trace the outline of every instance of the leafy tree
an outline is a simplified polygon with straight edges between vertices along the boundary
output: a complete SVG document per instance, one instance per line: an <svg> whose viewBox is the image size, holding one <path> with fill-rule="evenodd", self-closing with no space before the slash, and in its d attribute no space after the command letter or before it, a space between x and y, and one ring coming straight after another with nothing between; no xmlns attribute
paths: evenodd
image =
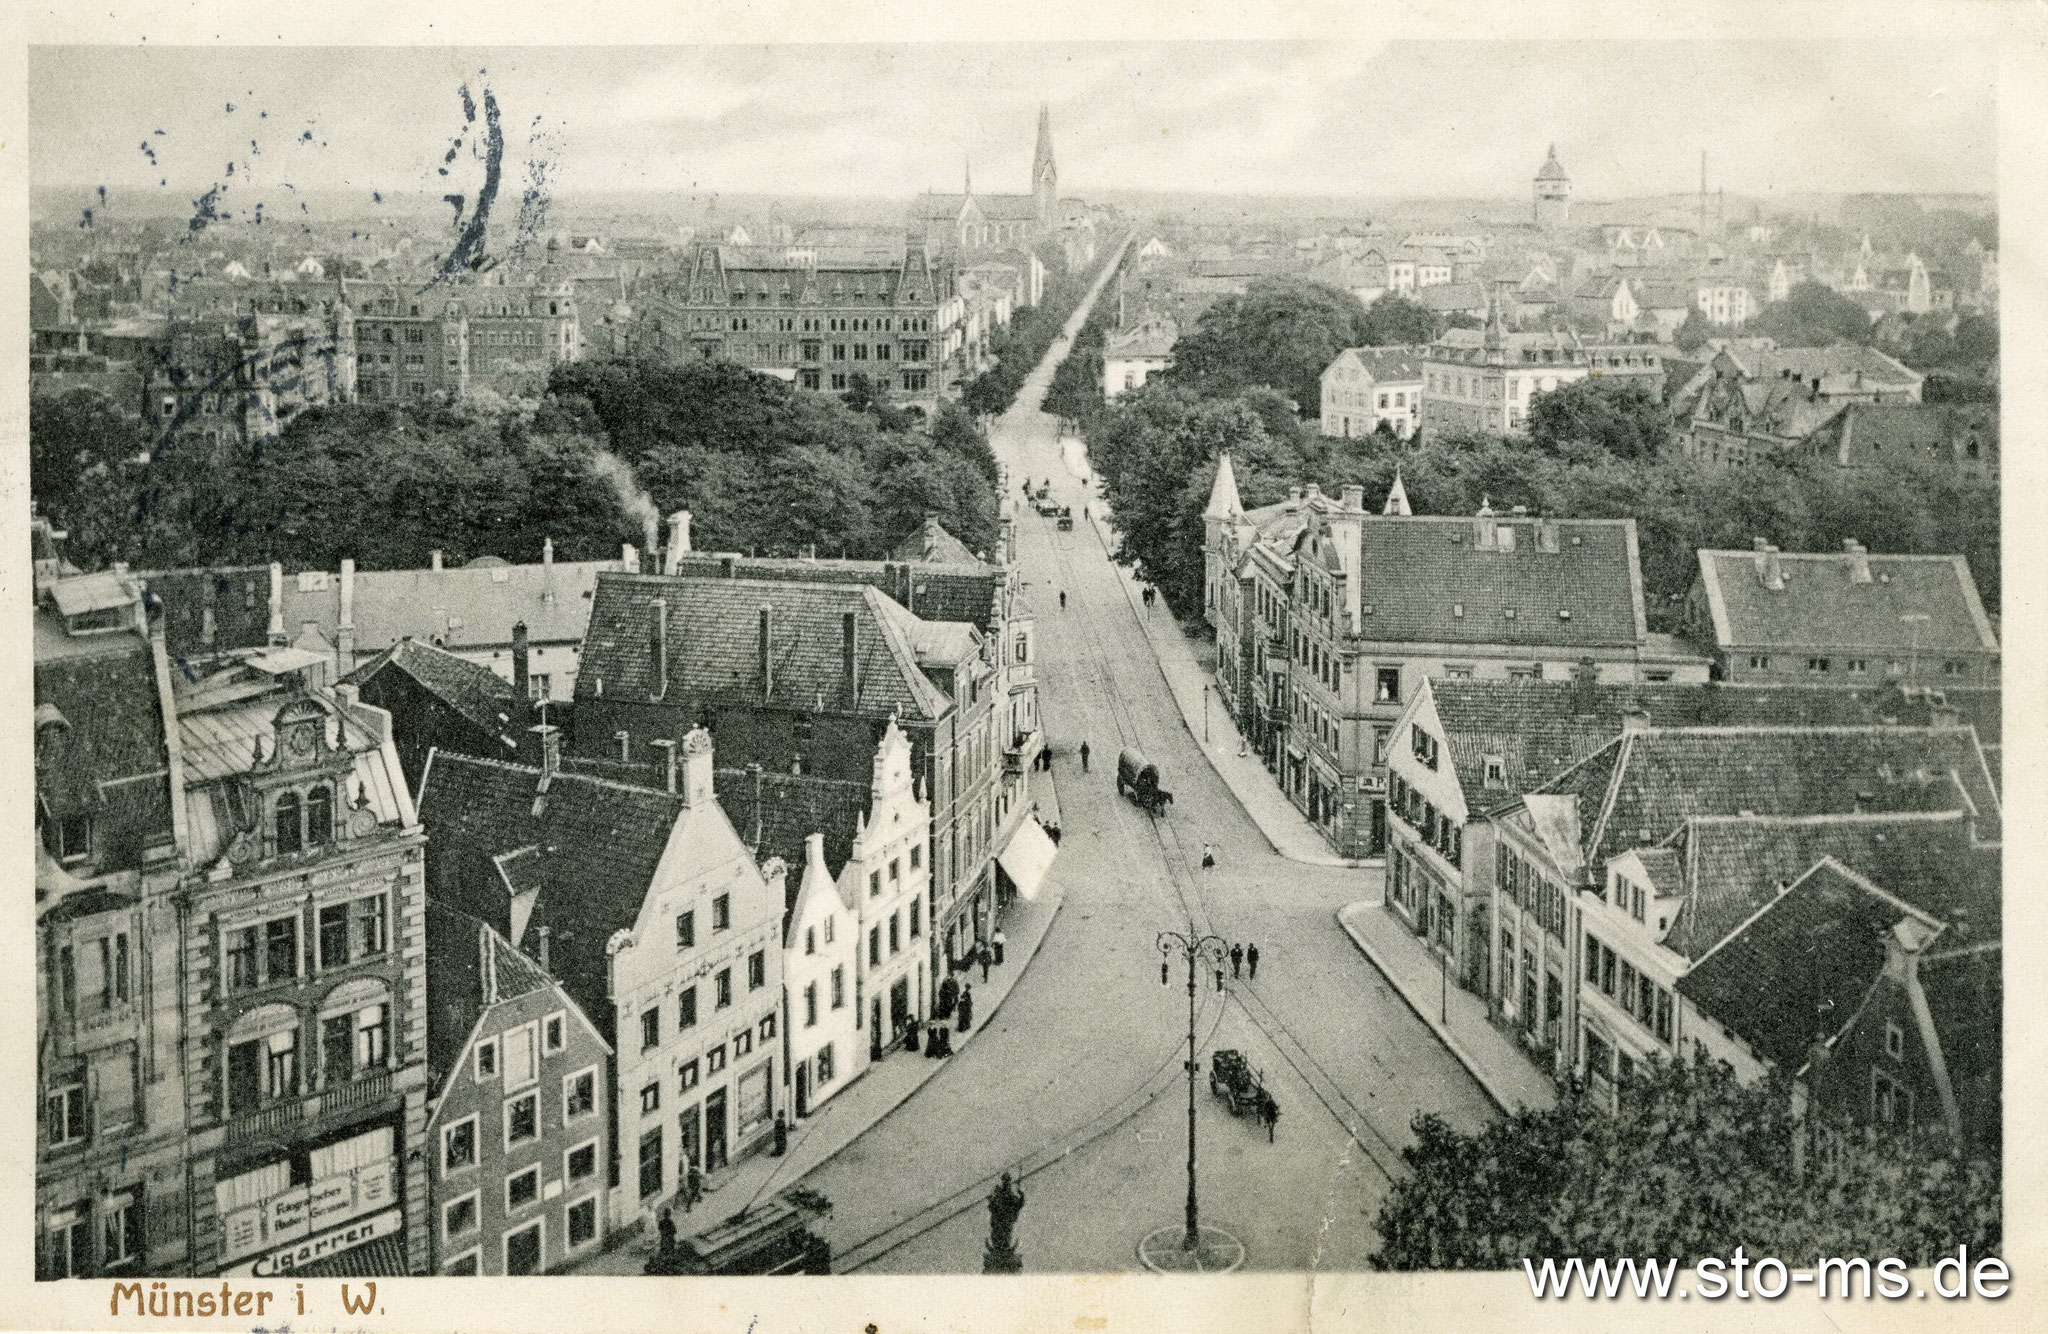
<svg viewBox="0 0 2048 1334"><path fill-rule="evenodd" d="M1999 357L1999 330L1996 322L1974 312L1966 312L1958 317L1953 335L1957 360L1962 365L1975 368L1984 368L1993 365Z"/></svg>
<svg viewBox="0 0 2048 1334"><path fill-rule="evenodd" d="M1441 334L1446 325L1432 311L1397 294L1389 293L1375 300L1366 312L1362 330L1362 345L1371 346L1421 345L1432 341Z"/></svg>
<svg viewBox="0 0 2048 1334"><path fill-rule="evenodd" d="M1620 459L1637 460L1656 456L1669 441L1670 416L1659 402L1636 380L1615 381L1587 378L1560 385L1556 390L1534 394L1529 407L1528 434L1536 448L1560 454L1576 443L1590 446Z"/></svg>
<svg viewBox="0 0 2048 1334"><path fill-rule="evenodd" d="M1699 351L1715 333L1714 325L1695 307L1689 311L1685 319L1674 332L1672 342L1681 350L1689 353Z"/></svg>
<svg viewBox="0 0 2048 1334"><path fill-rule="evenodd" d="M1783 300L1766 305L1749 327L1750 332L1771 337L1783 346L1824 346L1839 340L1868 341L1871 329L1870 315L1859 304L1819 283L1808 281L1794 286Z"/></svg>
<svg viewBox="0 0 2048 1334"><path fill-rule="evenodd" d="M1809 1153L1796 1171L1791 1148L1797 1134L1785 1088L1772 1080L1744 1086L1724 1063L1660 1063L1622 1090L1614 1113L1571 1096L1549 1111L1523 1111L1467 1136L1426 1112L1414 1121L1415 1143L1402 1151L1409 1173L1396 1184L1377 1217L1381 1246L1371 1261L1381 1269L1512 1269L1525 1258L1651 1256L1692 1260L1727 1254L1736 1244L1799 1265L1830 1255L1891 1255L1921 1266L1961 1245L1995 1252L2002 1236L1997 1162L1965 1157L1930 1136L1889 1136L1828 1124L1828 1151Z"/></svg>
<svg viewBox="0 0 2048 1334"><path fill-rule="evenodd" d="M1207 397L1226 398L1263 385L1277 390L1308 413L1320 403L1320 375L1343 349L1365 342L1366 314L1350 294L1305 278L1256 279L1244 294L1225 296L1204 311L1193 330L1182 334L1174 349L1174 363L1165 378Z"/></svg>
<svg viewBox="0 0 2048 1334"><path fill-rule="evenodd" d="M122 415L107 397L90 388L78 388L59 395L34 395L30 405L29 456L31 494L37 506L70 534L69 548L74 559L91 559L117 547L128 519L123 502L132 492L131 477L146 445L139 423Z"/></svg>

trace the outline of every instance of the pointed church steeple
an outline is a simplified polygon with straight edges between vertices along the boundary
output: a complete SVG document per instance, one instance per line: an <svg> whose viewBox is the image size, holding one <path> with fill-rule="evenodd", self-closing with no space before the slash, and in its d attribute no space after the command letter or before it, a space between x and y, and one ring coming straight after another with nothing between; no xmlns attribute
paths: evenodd
<svg viewBox="0 0 2048 1334"><path fill-rule="evenodd" d="M1407 496L1399 468L1397 467L1396 476L1384 503L1382 514L1387 515L1409 516L1413 513Z"/></svg>
<svg viewBox="0 0 2048 1334"><path fill-rule="evenodd" d="M971 168L971 156L963 155L963 194L972 197Z"/></svg>
<svg viewBox="0 0 2048 1334"><path fill-rule="evenodd" d="M1048 105L1041 103L1032 176L1032 189L1036 202L1039 221L1042 227L1050 227L1056 220L1058 197L1056 164L1054 154Z"/></svg>
<svg viewBox="0 0 2048 1334"><path fill-rule="evenodd" d="M1230 519L1241 517L1244 513L1234 475L1234 471L1229 454L1225 452L1220 455L1210 498L1204 512L1204 519Z"/></svg>

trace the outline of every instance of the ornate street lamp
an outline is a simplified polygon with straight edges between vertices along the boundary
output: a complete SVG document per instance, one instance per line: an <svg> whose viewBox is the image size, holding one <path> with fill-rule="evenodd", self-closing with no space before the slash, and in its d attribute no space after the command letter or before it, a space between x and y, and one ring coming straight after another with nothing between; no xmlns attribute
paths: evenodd
<svg viewBox="0 0 2048 1334"><path fill-rule="evenodd" d="M1161 975L1163 986L1169 979L1171 957L1177 953L1184 958L1187 967L1188 1027L1188 1055L1185 1066L1187 1076L1188 1104L1186 1229L1182 1245L1183 1251L1194 1252L1200 1245L1196 1183L1196 1076L1198 1068L1196 1023L1197 961L1214 967L1220 992L1223 966L1228 956L1228 942L1214 935L1162 931L1155 942L1162 956Z"/></svg>

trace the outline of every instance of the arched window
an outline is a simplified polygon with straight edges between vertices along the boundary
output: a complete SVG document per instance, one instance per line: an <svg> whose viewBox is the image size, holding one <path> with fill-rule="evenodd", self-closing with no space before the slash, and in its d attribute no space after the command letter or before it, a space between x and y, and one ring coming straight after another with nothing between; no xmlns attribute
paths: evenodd
<svg viewBox="0 0 2048 1334"><path fill-rule="evenodd" d="M306 819L307 841L310 846L317 846L331 842L333 838L333 800L331 788L321 786L313 789L306 797Z"/></svg>
<svg viewBox="0 0 2048 1334"><path fill-rule="evenodd" d="M292 853L300 851L303 845L303 838L301 822L301 804L297 794L288 792L279 797L274 809L276 853Z"/></svg>

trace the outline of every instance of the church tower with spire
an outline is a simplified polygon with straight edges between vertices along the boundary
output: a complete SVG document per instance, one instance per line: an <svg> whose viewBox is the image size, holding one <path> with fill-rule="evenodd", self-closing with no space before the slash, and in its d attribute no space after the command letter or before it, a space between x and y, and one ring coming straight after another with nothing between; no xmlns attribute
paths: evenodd
<svg viewBox="0 0 2048 1334"><path fill-rule="evenodd" d="M1558 159L1553 143L1533 183L1534 207L1534 223L1539 229L1554 230L1563 228L1569 225L1571 181Z"/></svg>
<svg viewBox="0 0 2048 1334"><path fill-rule="evenodd" d="M1036 203L1039 226L1043 230L1049 230L1058 223L1058 200L1057 177L1048 106L1041 103L1032 176L1032 191Z"/></svg>

